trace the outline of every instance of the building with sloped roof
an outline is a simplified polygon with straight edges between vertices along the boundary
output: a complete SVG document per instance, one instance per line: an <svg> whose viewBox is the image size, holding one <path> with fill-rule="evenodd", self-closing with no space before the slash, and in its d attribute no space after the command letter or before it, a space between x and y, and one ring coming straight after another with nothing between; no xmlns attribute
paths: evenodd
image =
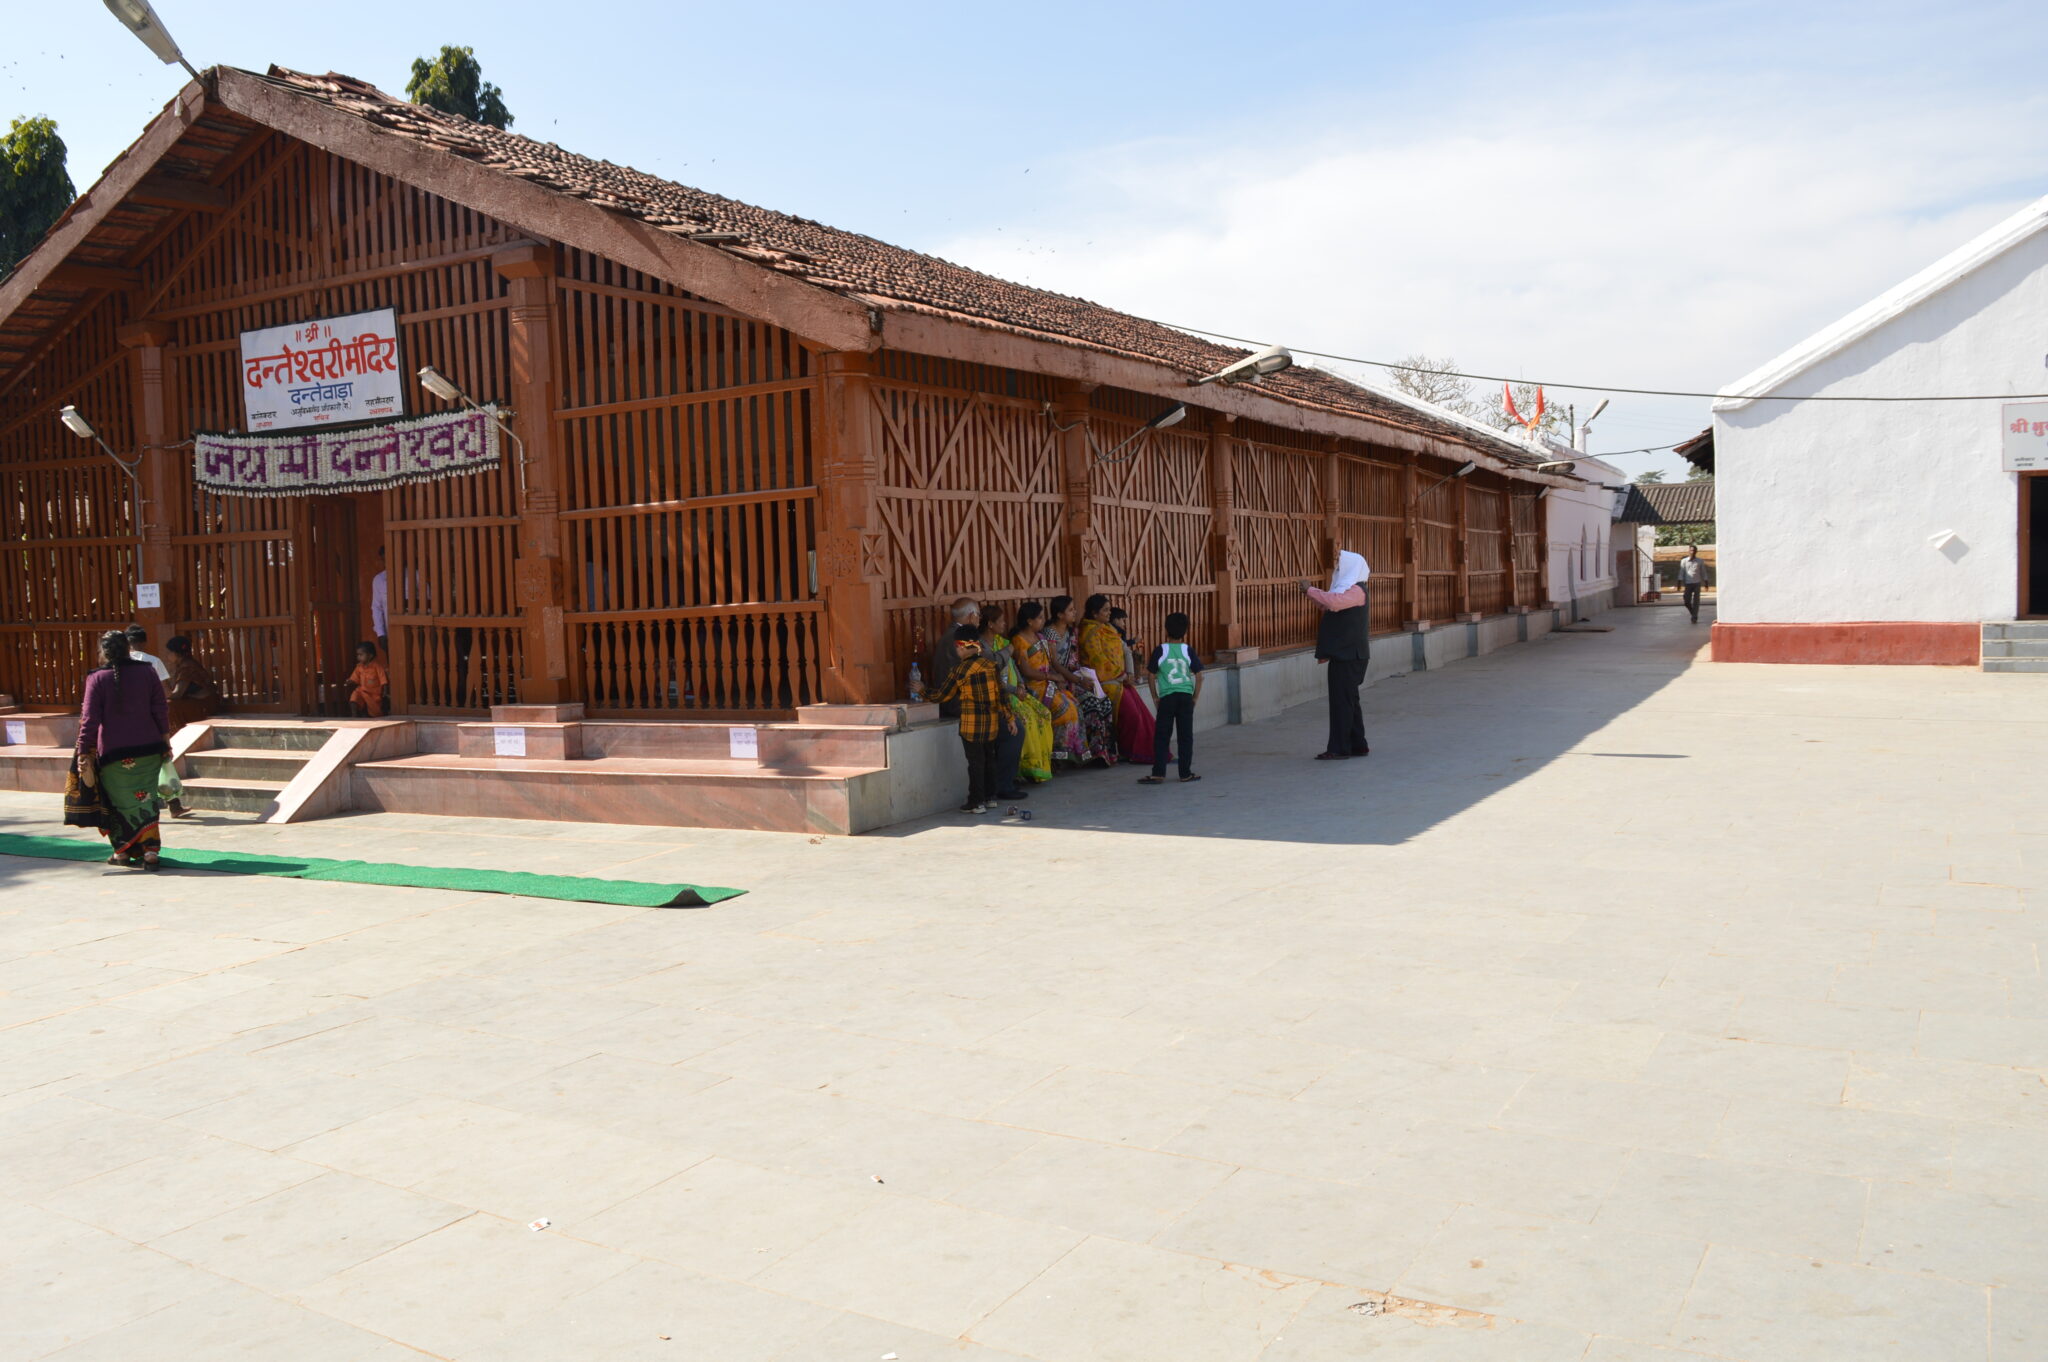
<svg viewBox="0 0 2048 1362"><path fill-rule="evenodd" d="M1728 556L1714 636L1715 658L1734 661L1982 664L1994 670L2048 669L2048 370L2044 370L2040 320L2048 313L2048 199L2044 197L1739 381L1715 402L1711 444L1717 472L1719 546Z"/></svg>
<svg viewBox="0 0 2048 1362"><path fill-rule="evenodd" d="M154 635L187 634L239 715L332 716L344 705L353 644L373 632L386 642L397 715L457 728L503 711L608 720L789 721L819 711L900 704L955 595L1003 603L1104 591L1128 604L1140 639L1158 639L1167 612L1188 611L1202 649L1248 666L1307 647L1314 618L1298 587L1344 546L1371 560L1375 627L1384 633L1547 608L1544 489L1578 486L1518 439L1436 408L1299 365L1244 382L1199 383L1247 354L1143 319L407 103L347 76L221 68L187 86L0 285L0 689L35 707L71 705L98 632L138 617ZM64 407L92 424L121 464L58 424Z"/></svg>

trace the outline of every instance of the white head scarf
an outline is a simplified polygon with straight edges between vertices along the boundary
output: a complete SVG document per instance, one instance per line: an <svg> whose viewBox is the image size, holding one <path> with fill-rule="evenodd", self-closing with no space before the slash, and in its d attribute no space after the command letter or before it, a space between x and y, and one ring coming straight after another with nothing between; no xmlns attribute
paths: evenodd
<svg viewBox="0 0 2048 1362"><path fill-rule="evenodd" d="M1371 571L1364 558L1356 552L1340 551L1328 591L1333 594L1341 593L1368 580Z"/></svg>

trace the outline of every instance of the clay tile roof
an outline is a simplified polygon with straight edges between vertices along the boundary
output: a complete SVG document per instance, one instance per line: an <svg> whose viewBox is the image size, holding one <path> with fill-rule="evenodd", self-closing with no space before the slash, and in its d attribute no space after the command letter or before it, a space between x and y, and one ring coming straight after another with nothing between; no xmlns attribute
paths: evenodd
<svg viewBox="0 0 2048 1362"><path fill-rule="evenodd" d="M1640 496L1656 514L1658 523L1681 525L1710 523L1715 520L1715 484L1711 479L1661 484L1633 484L1631 493Z"/></svg>
<svg viewBox="0 0 2048 1362"><path fill-rule="evenodd" d="M883 309L918 311L1160 362L1192 377L1215 372L1248 352L1218 344L1084 300L1014 283L932 256L789 214L764 209L397 99L367 83L341 74L312 75L273 65L268 80L357 116L373 126L717 247L755 263ZM1460 443L1507 462L1534 465L1540 458L1513 438L1478 429L1432 407L1387 396L1317 369L1300 366L1260 381L1260 389L1281 400L1360 415L1400 429Z"/></svg>

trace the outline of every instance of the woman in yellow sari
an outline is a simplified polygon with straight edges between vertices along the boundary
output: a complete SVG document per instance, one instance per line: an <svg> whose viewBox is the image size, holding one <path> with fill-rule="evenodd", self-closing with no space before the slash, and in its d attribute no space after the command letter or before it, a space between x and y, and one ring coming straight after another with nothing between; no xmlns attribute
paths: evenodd
<svg viewBox="0 0 2048 1362"><path fill-rule="evenodd" d="M1025 689L1024 677L1017 665L1010 641L1003 633L1006 609L999 603L986 603L981 606L982 641L983 653L995 660L1005 700L1021 726L1022 742L1015 777L1037 783L1050 780L1053 743L1053 727L1050 716L1044 705ZM1011 772L1002 772L1005 781L1013 778Z"/></svg>
<svg viewBox="0 0 2048 1362"><path fill-rule="evenodd" d="M1127 649L1123 638L1110 621L1110 603L1108 595L1097 593L1087 598L1078 637L1079 652L1083 664L1092 669L1108 700L1112 714L1120 704L1125 685L1134 679L1126 674Z"/></svg>
<svg viewBox="0 0 2048 1362"><path fill-rule="evenodd" d="M1058 681L1050 646L1043 634L1045 607L1037 602L1026 602L1018 608L1012 644L1012 655L1025 680L1024 690L1046 710L1052 729L1052 761L1078 763L1085 759L1076 700Z"/></svg>

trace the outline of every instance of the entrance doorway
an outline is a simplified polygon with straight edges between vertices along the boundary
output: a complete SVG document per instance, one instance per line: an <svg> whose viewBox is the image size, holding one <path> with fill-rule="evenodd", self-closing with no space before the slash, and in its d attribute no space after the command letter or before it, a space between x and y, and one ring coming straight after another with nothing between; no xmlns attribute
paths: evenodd
<svg viewBox="0 0 2048 1362"><path fill-rule="evenodd" d="M2019 616L2029 618L2048 618L2048 473L2021 473L2019 477L2020 540L2019 545Z"/></svg>
<svg viewBox="0 0 2048 1362"><path fill-rule="evenodd" d="M327 716L347 715L348 677L356 665L355 645L372 636L371 607L373 578L379 570L385 525L381 493L308 497L306 526L308 611L304 633L304 695L307 712Z"/></svg>

